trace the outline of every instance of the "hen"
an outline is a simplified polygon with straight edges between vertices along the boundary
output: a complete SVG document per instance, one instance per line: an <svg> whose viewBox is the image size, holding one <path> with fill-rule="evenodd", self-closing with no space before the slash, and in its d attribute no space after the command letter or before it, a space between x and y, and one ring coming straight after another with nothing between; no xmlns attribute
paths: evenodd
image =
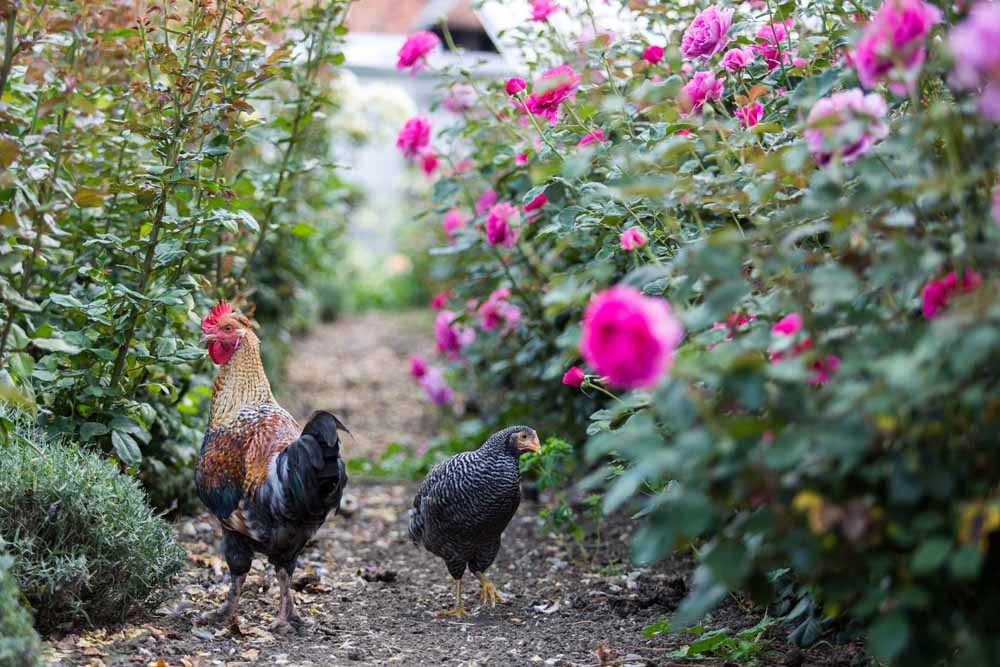
<svg viewBox="0 0 1000 667"><path fill-rule="evenodd" d="M432 468L418 489L410 512L409 535L413 541L444 560L450 575L456 582L456 604L453 610L438 613L443 616L466 616L462 600L462 578L467 567L481 582L481 602L494 604L502 600L493 583L484 574L497 556L503 532L516 512L520 502L520 481L519 456L527 451L540 452L540 443L535 430L525 426L514 426L494 434L477 450L458 454Z"/></svg>
<svg viewBox="0 0 1000 667"><path fill-rule="evenodd" d="M209 356L219 367L213 385L209 424L196 465L195 480L199 497L223 525L222 549L230 571L231 587L227 600L219 610L206 616L238 631L236 616L238 601L255 552L263 553L275 567L280 588L279 610L272 631L301 630L304 624L294 608L290 582L298 555L332 510L337 512L347 480L345 465L341 458L338 428L346 430L337 418L329 412L317 411L303 429L275 400L261 362L260 343L250 320L223 300L202 320L203 339L207 342Z"/></svg>

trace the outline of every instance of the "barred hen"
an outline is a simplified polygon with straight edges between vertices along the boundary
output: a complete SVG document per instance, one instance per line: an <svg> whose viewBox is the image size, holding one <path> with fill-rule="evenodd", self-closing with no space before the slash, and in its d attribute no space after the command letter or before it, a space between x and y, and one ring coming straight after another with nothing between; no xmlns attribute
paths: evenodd
<svg viewBox="0 0 1000 667"><path fill-rule="evenodd" d="M520 502L520 483L519 456L527 451L540 452L540 444L536 431L526 426L514 426L494 434L477 450L459 454L433 467L419 487L410 510L409 535L411 540L444 560L450 575L455 581L456 606L440 616L466 616L462 599L462 578L467 567L481 582L481 602L488 603L503 602L494 584L484 574L497 557L503 532L516 512Z"/></svg>
<svg viewBox="0 0 1000 667"><path fill-rule="evenodd" d="M196 465L195 480L199 497L220 521L223 529L222 548L230 572L231 586L227 600L219 610L206 615L207 619L223 623L237 631L236 615L239 598L255 552L264 554L275 567L280 588L279 611L271 629L280 632L303 629L302 618L295 612L290 583L297 557L331 511L337 512L347 480L345 465L341 458L338 428L346 430L337 418L329 412L317 411L303 428L276 402L261 362L260 342L249 319L224 301L215 306L201 324L211 361L220 366L213 384L209 424Z"/></svg>

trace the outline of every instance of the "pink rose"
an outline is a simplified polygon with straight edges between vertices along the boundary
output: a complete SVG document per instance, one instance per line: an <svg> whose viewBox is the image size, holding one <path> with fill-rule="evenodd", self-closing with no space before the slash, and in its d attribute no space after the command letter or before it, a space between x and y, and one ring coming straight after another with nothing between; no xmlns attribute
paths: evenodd
<svg viewBox="0 0 1000 667"><path fill-rule="evenodd" d="M475 340L475 333L474 329L455 323L457 315L449 310L442 310L436 318L434 328L438 350L453 359L458 358L460 351Z"/></svg>
<svg viewBox="0 0 1000 667"><path fill-rule="evenodd" d="M455 231L465 226L468 220L468 216L459 209L450 209L445 215L442 221L442 227L445 233L451 240L454 236Z"/></svg>
<svg viewBox="0 0 1000 667"><path fill-rule="evenodd" d="M786 40L788 33L785 23L777 22L762 26L758 30L755 36L757 41L750 49L764 58L769 70L779 67L782 62L787 62L789 57ZM789 18L788 23L792 22Z"/></svg>
<svg viewBox="0 0 1000 667"><path fill-rule="evenodd" d="M602 143L607 140L602 129L598 128L584 136L577 145L578 148L582 147L594 142Z"/></svg>
<svg viewBox="0 0 1000 667"><path fill-rule="evenodd" d="M925 319L930 320L936 318L941 310L945 307L952 296L973 291L982 284L982 275L973 270L967 270L960 281L955 272L951 272L939 280L932 281L925 286L922 291L922 312Z"/></svg>
<svg viewBox="0 0 1000 667"><path fill-rule="evenodd" d="M509 248L515 244L519 235L518 223L520 218L517 208L505 201L492 206L487 217L486 230L487 241L492 245L498 245Z"/></svg>
<svg viewBox="0 0 1000 667"><path fill-rule="evenodd" d="M452 294L452 290L450 288L435 294L432 298L430 305L433 310L440 310L446 305Z"/></svg>
<svg viewBox="0 0 1000 667"><path fill-rule="evenodd" d="M438 368L432 367L427 369L424 375L418 379L420 385L429 399L436 404L441 406L446 405L452 401L453 397L453 393L444 377L443 372Z"/></svg>
<svg viewBox="0 0 1000 667"><path fill-rule="evenodd" d="M397 137L396 146L402 152L405 157L410 158L416 157L422 150L428 146L430 142L431 126L427 118L418 116L407 120Z"/></svg>
<svg viewBox="0 0 1000 667"><path fill-rule="evenodd" d="M528 152L523 152L515 155L515 164L520 165L518 166L527 164L528 160Z"/></svg>
<svg viewBox="0 0 1000 667"><path fill-rule="evenodd" d="M727 34L732 22L733 9L719 9L715 6L710 6L701 12L685 31L682 38L681 52L687 59L694 59L700 57L708 58L722 50L729 41Z"/></svg>
<svg viewBox="0 0 1000 667"><path fill-rule="evenodd" d="M817 101L808 114L804 136L816 162L821 165L827 165L834 155L840 155L842 161L846 163L857 159L863 155L878 141L887 136L889 129L884 120L888 108L882 97L876 93L865 94L859 89L854 89L838 92ZM861 136L856 135L860 126Z"/></svg>
<svg viewBox="0 0 1000 667"><path fill-rule="evenodd" d="M513 96L523 91L526 87L526 83L524 79L514 77L507 80L505 87L507 94Z"/></svg>
<svg viewBox="0 0 1000 667"><path fill-rule="evenodd" d="M497 193L491 189L487 189L478 199L475 206L476 215L481 215L487 212L490 208L497 200Z"/></svg>
<svg viewBox="0 0 1000 667"><path fill-rule="evenodd" d="M613 385L627 388L650 387L656 384L672 365L674 351L683 336L683 326L672 316L669 304L664 299L645 296L636 288L620 285L600 292L593 296L584 313L580 349L586 362Z"/></svg>
<svg viewBox="0 0 1000 667"><path fill-rule="evenodd" d="M761 120L764 114L764 109L761 103L757 102L736 109L735 114L739 121L741 126L747 128L754 126Z"/></svg>
<svg viewBox="0 0 1000 667"><path fill-rule="evenodd" d="M642 59L654 65L660 62L664 56L664 51L663 47L656 45L649 45L644 50L642 54Z"/></svg>
<svg viewBox="0 0 1000 667"><path fill-rule="evenodd" d="M731 72L739 71L744 68L753 61L754 55L750 49L742 48L735 48L729 50L723 55L721 63L724 68Z"/></svg>
<svg viewBox="0 0 1000 667"><path fill-rule="evenodd" d="M545 21L553 13L561 8L560 5L550 0L532 0L531 7L531 20L536 22Z"/></svg>
<svg viewBox="0 0 1000 667"><path fill-rule="evenodd" d="M425 68L427 55L440 44L440 40L434 33L427 31L419 31L408 36L398 53L397 69L410 68L412 74Z"/></svg>
<svg viewBox="0 0 1000 667"><path fill-rule="evenodd" d="M707 70L695 73L689 82L682 87L678 102L678 106L682 115L687 116L693 113L700 113L702 108L706 101L716 101L721 98L724 88L724 82L716 78L715 73Z"/></svg>
<svg viewBox="0 0 1000 667"><path fill-rule="evenodd" d="M866 89L870 89L880 82L887 82L891 91L898 95L905 95L914 89L926 56L926 38L932 26L941 20L942 14L938 8L921 0L886 0L866 28L853 53L853 60L860 81Z"/></svg>
<svg viewBox="0 0 1000 667"><path fill-rule="evenodd" d="M585 379L585 375L583 370L576 366L571 366L564 374L562 380L562 384L574 387L581 387Z"/></svg>
<svg viewBox="0 0 1000 667"><path fill-rule="evenodd" d="M953 82L960 87L968 89L981 89L979 104L981 115L995 122L1000 122L1000 4L982 2L973 6L968 18L953 29L949 35L948 42L955 61ZM1000 225L1000 214L996 217Z"/></svg>
<svg viewBox="0 0 1000 667"><path fill-rule="evenodd" d="M544 191L534 198L527 204L523 207L525 212L530 212L542 208L548 201Z"/></svg>
<svg viewBox="0 0 1000 667"><path fill-rule="evenodd" d="M508 301L510 290L505 288L495 290L489 297L477 310L481 327L485 330L492 330L503 324L501 335L505 335L516 328L521 319L521 313L519 308Z"/></svg>
<svg viewBox="0 0 1000 667"><path fill-rule="evenodd" d="M425 360L421 356L415 355L410 357L410 374L415 378L420 378L426 373L427 369Z"/></svg>
<svg viewBox="0 0 1000 667"><path fill-rule="evenodd" d="M831 374L839 368L840 360L836 355L828 354L811 361L807 366L815 372L807 381L811 384L822 384L828 381ZM802 319L796 312L786 316L773 325L771 330L773 334L784 336L794 336L802 330ZM813 345L812 337L807 337L794 343L786 350L776 350L771 353L771 359L772 363L780 362L786 355L797 356L811 349Z"/></svg>
<svg viewBox="0 0 1000 667"><path fill-rule="evenodd" d="M534 85L532 92L525 100L525 107L534 115L544 117L551 122L555 122L558 118L559 111L562 103L573 96L576 88L580 82L580 76L568 65L560 65L544 73Z"/></svg>
<svg viewBox="0 0 1000 667"><path fill-rule="evenodd" d="M421 154L421 169L427 176L431 176L437 167L438 163L438 159L433 151L426 151Z"/></svg>
<svg viewBox="0 0 1000 667"><path fill-rule="evenodd" d="M800 315L795 312L785 316L772 326L772 333L787 335L792 335L798 332L801 328L803 323Z"/></svg>
<svg viewBox="0 0 1000 667"><path fill-rule="evenodd" d="M627 251L631 251L643 246L646 242L646 238L640 229L633 227L623 231L620 236L620 244L623 249Z"/></svg>

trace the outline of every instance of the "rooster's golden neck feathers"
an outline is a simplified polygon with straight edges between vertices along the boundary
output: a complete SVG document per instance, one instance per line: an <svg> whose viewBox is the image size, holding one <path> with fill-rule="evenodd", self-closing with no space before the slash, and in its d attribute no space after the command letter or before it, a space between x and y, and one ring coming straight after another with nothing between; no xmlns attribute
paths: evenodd
<svg viewBox="0 0 1000 667"><path fill-rule="evenodd" d="M209 430L234 424L242 408L255 408L275 400L261 361L260 352L260 341L252 331L247 331L242 343L233 354L229 362L219 368L213 383Z"/></svg>

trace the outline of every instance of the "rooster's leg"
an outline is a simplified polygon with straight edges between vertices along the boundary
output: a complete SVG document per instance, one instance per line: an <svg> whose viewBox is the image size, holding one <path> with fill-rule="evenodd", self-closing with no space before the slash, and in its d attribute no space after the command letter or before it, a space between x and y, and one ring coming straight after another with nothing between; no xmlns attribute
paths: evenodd
<svg viewBox="0 0 1000 667"><path fill-rule="evenodd" d="M295 610L291 587L291 573L280 565L276 570L280 591L279 607L277 616L269 629L273 632L285 633L291 631L301 632L305 624Z"/></svg>
<svg viewBox="0 0 1000 667"><path fill-rule="evenodd" d="M225 602L218 610L208 612L202 616L202 619L208 622L226 626L238 633L239 631L236 614L239 600L247 575L245 573L241 575L231 574L231 586Z"/></svg>
<svg viewBox="0 0 1000 667"><path fill-rule="evenodd" d="M462 579L460 578L455 579L456 587L456 605L452 610L436 612L438 617L457 617L459 618L467 616L467 614L464 609L461 590L462 590Z"/></svg>
<svg viewBox="0 0 1000 667"><path fill-rule="evenodd" d="M491 607L495 607L498 602L502 604L505 602L494 584L481 572L474 572L475 576L481 581L481 601L485 607L488 602Z"/></svg>

